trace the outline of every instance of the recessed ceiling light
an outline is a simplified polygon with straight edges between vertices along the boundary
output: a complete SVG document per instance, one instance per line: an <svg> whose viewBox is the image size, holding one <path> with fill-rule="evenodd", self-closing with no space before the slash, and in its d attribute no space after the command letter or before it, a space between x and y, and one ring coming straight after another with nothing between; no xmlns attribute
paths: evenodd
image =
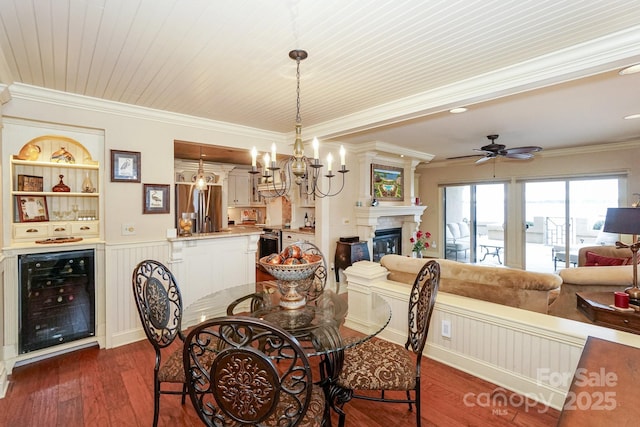
<svg viewBox="0 0 640 427"><path fill-rule="evenodd" d="M450 110L449 111L449 112L454 114L463 113L467 111L467 108L463 107L456 107L458 108L454 108Z"/></svg>
<svg viewBox="0 0 640 427"><path fill-rule="evenodd" d="M625 75L632 74L640 72L640 64L635 64L635 65L625 68L620 71L619 70L619 75Z"/></svg>
<svg viewBox="0 0 640 427"><path fill-rule="evenodd" d="M640 118L640 114L635 114L631 115L624 117L625 120L635 119L639 119Z"/></svg>

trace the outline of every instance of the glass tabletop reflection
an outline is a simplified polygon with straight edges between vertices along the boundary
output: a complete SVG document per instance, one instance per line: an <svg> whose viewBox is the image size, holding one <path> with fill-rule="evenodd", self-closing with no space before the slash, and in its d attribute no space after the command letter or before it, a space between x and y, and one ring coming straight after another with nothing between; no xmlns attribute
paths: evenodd
<svg viewBox="0 0 640 427"><path fill-rule="evenodd" d="M386 327L391 317L391 310L389 304L381 298L375 299L370 309L370 322L367 333L360 333L343 327L348 311L348 303L346 295L339 295L330 290L325 290L315 301L308 301L304 307L293 309L282 308L279 304L280 295L276 281L266 281L235 286L206 295L190 304L184 309L182 322L183 328L188 328L213 317L226 316L228 308L232 308L234 315L243 315L256 317L277 325L288 331L300 341L310 341L313 345L307 348L308 356L321 355L336 351L341 351L365 341L376 335ZM252 311L251 300L249 296L262 299L258 308Z"/></svg>

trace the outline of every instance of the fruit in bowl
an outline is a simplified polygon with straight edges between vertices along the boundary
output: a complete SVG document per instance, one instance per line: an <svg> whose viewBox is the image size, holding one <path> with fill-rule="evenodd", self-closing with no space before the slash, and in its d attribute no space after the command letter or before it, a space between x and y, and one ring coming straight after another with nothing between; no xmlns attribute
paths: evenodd
<svg viewBox="0 0 640 427"><path fill-rule="evenodd" d="M304 253L298 245L290 245L280 252L265 256L259 260L260 264L272 275L277 279L288 281L306 279L312 275L321 263L322 259L321 255Z"/></svg>

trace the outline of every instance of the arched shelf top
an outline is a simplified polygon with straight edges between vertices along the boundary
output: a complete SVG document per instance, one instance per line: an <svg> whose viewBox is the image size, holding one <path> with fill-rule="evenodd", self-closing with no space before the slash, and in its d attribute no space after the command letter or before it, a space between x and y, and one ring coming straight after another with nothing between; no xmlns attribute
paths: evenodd
<svg viewBox="0 0 640 427"><path fill-rule="evenodd" d="M98 166L98 162L92 159L91 153L79 142L72 138L58 135L44 135L35 138L29 141L23 146L18 154L13 156L16 160L65 164L94 165Z"/></svg>

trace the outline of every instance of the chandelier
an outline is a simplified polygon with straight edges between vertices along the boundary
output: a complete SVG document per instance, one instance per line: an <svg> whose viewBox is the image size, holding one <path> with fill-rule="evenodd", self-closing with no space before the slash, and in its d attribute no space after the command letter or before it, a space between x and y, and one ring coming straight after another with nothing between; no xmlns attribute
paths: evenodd
<svg viewBox="0 0 640 427"><path fill-rule="evenodd" d="M337 172L342 175L342 182L339 188L332 189L332 180L335 176L333 166L333 157L330 152L327 156L327 167L326 174L322 174L322 169L324 165L320 163L319 152L319 143L316 137L312 141L313 158L309 158L304 155L304 145L302 139L302 124L300 112L300 62L308 57L308 53L303 50L292 50L289 54L290 58L296 61L296 76L297 84L295 138L293 149L293 155L278 162L275 143L271 147L271 154L265 153L262 163L263 163L262 171L258 170L257 163L258 153L254 146L251 152L252 167L249 173L255 175L262 173L262 184L258 185L258 191L260 195L266 198L278 197L288 194L291 187L291 182L295 182L300 188L300 192L320 198L334 196L341 192L344 187L346 173L350 171L346 170L344 146L339 149L340 165ZM328 179L323 183L322 176Z"/></svg>

